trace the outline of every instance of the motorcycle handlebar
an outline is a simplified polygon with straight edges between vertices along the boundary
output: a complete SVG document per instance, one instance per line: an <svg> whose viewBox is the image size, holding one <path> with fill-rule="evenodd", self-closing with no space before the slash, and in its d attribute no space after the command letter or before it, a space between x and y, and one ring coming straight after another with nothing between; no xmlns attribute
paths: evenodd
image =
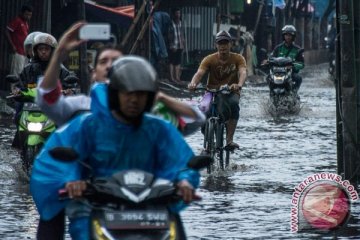
<svg viewBox="0 0 360 240"><path fill-rule="evenodd" d="M60 201L69 200L70 198L69 193L67 189L63 188L63 189L58 190L58 198ZM87 198L87 197L96 195L98 193L91 187L91 183L87 183L87 188L83 193L83 198ZM179 191L175 191L173 195L173 197L174 201L178 201L182 199L181 194ZM202 199L202 197L201 196L196 194L196 192L194 192L193 199L193 201L201 201Z"/></svg>
<svg viewBox="0 0 360 240"><path fill-rule="evenodd" d="M19 97L23 96L21 94L17 94L15 95L10 95L6 96L6 99L10 99L18 97Z"/></svg>

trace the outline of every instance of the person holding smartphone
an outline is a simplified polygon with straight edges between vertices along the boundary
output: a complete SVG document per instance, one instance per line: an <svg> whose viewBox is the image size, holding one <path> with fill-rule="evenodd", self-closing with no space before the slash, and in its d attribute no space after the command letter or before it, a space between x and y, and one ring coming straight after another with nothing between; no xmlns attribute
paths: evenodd
<svg viewBox="0 0 360 240"><path fill-rule="evenodd" d="M87 40L79 39L79 30L87 24L83 22L76 23L65 32L59 41L58 47L55 51L53 55L48 68L43 79L38 86L38 92L37 103L46 114L59 126L61 126L78 113L90 110L90 98L83 94L75 96L63 96L61 92L61 86L58 81L57 77L60 65L68 56L71 51ZM205 116L196 106L192 106L186 103L178 101L165 93L159 92L156 97L157 100L162 102L177 116L187 118L183 121L190 126L182 126L188 134L193 133L205 120ZM92 73L92 78L95 83L108 81L107 77L112 63L118 58L123 56L121 50L110 46L105 46L96 53L94 69ZM192 129L191 132L187 130Z"/></svg>

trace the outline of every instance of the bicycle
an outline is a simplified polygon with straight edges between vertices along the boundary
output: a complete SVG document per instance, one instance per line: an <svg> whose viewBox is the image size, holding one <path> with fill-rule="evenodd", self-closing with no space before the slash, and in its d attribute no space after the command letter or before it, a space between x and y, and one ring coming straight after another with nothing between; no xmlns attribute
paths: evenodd
<svg viewBox="0 0 360 240"><path fill-rule="evenodd" d="M207 173L209 174L215 170L215 160L218 159L219 169L223 170L229 166L230 157L230 153L235 149L225 146L224 142L226 138L224 135L226 134L226 125L224 119L220 115L217 110L217 98L218 94L228 94L231 92L227 86L218 90L214 89L198 88L195 90L205 90L212 93L207 119L205 123L204 132L204 141L203 146L205 150L210 156L212 159L212 163L207 168ZM224 157L224 151L225 153L225 160Z"/></svg>

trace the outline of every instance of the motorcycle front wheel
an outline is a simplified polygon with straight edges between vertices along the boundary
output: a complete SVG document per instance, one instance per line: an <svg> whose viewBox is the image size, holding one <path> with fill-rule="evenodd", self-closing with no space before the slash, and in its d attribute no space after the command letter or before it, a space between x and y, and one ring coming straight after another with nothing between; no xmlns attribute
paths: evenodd
<svg viewBox="0 0 360 240"><path fill-rule="evenodd" d="M30 176L32 167L34 162L34 160L41 146L37 145L31 146L26 145L23 150L22 163L23 171L27 174L25 175Z"/></svg>

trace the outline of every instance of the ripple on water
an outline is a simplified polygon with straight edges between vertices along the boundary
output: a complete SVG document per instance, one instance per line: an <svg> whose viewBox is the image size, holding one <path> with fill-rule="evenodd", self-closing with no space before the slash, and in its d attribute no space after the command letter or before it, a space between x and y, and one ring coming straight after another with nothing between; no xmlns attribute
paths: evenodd
<svg viewBox="0 0 360 240"><path fill-rule="evenodd" d="M280 116L275 118L265 111L263 103L268 100L268 91L267 86L247 86L242 90L240 117L234 140L240 144L240 150L235 152L231 158L231 169L224 172L218 171L209 176L206 172L202 172L201 185L198 191L203 199L189 206L187 210L181 213L186 230L190 240L207 239L211 240L216 239L332 239L336 238L345 239L359 239L360 205L357 201L352 206L352 215L346 227L333 232L325 232L307 231L294 234L290 232L290 211L293 188L310 175L324 171L336 172L336 125L335 90L332 83L327 80L326 67L320 67L305 69L302 87L299 92L302 104L302 110L296 115ZM0 124L0 135L5 137L0 138L0 159L0 213L2 217L0 221L0 239L11 239L16 232L19 239L34 238L38 216L35 208L28 193L28 185L19 179L16 169L12 169L13 164L18 165L18 154L10 149L12 130ZM186 138L196 153L201 153L203 141L202 134L198 132ZM199 101L197 96L193 101Z"/></svg>

